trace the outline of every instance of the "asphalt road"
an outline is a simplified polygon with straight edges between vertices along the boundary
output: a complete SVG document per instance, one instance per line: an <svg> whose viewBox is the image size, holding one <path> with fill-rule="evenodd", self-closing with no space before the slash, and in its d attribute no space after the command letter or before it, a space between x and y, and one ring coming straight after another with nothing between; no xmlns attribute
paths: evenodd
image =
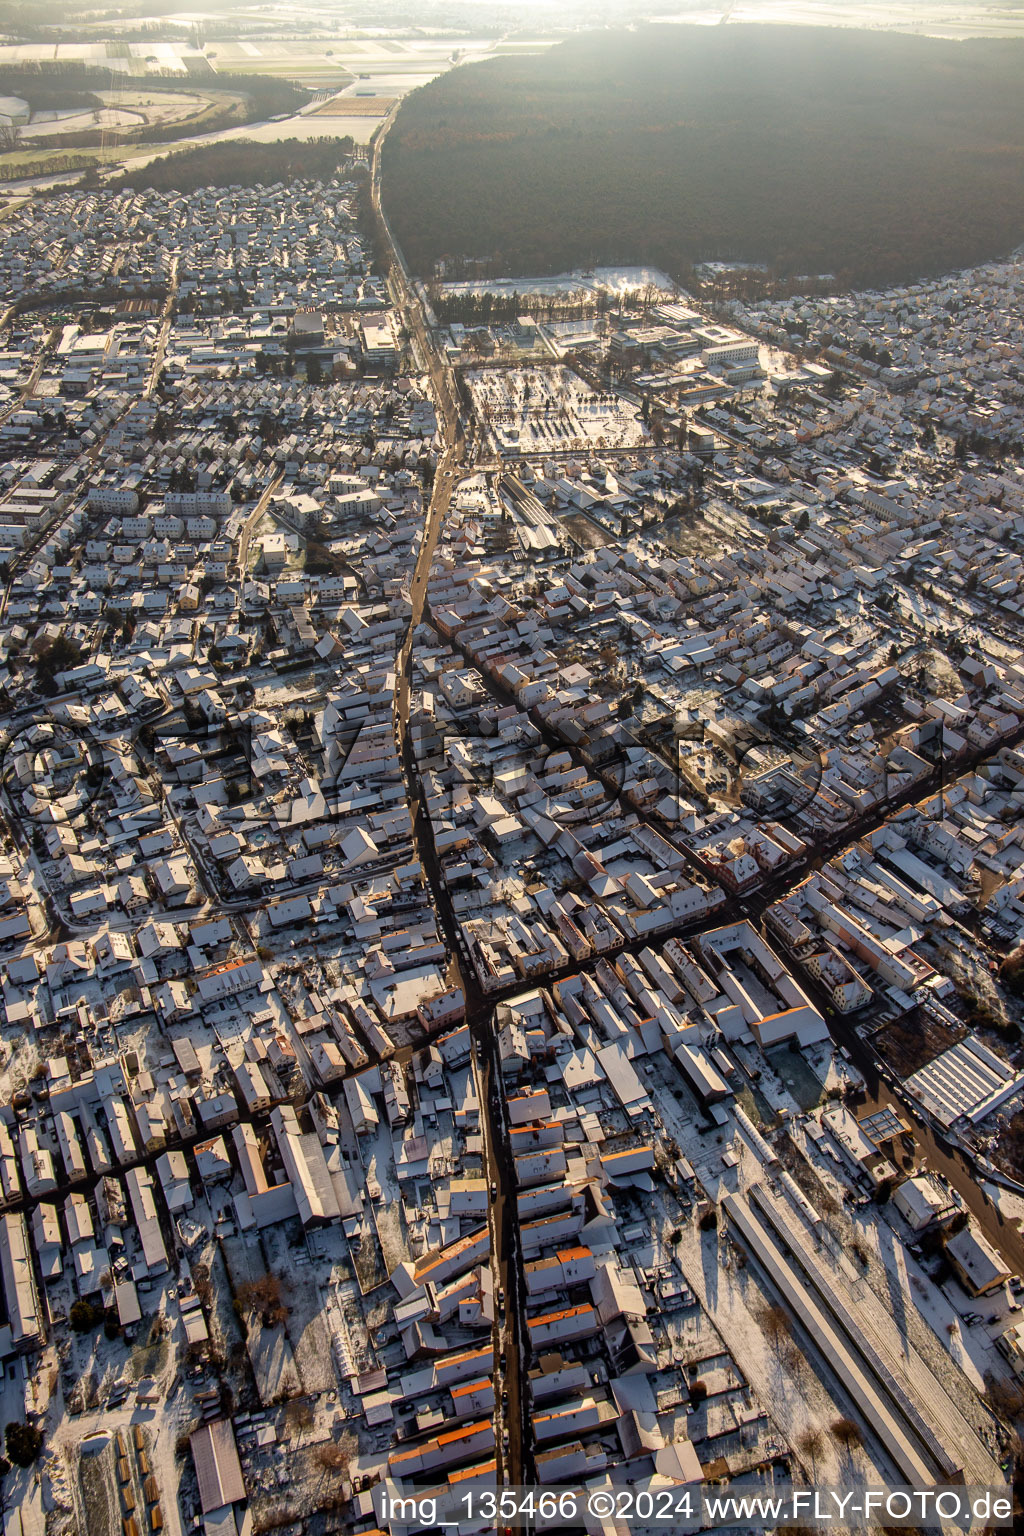
<svg viewBox="0 0 1024 1536"><path fill-rule="evenodd" d="M405 325L431 380L444 447L438 461L422 538L410 585L410 619L398 659L393 725L412 818L414 845L422 866L436 917L451 957L449 980L462 987L471 1037L489 1190L495 1191L489 1210L495 1303L494 1329L495 1453L498 1480L517 1485L532 1479L533 1465L528 1428L528 1404L522 1376L525 1287L518 1231L515 1178L501 1077L494 1006L484 996L471 965L460 963L461 932L438 860L409 729L409 716L414 634L423 617L432 559L469 446L462 426L455 376L436 348L421 301L412 286L380 199L380 151L393 118L388 118L375 139L371 175L372 203L382 240L390 254L390 282Z"/></svg>

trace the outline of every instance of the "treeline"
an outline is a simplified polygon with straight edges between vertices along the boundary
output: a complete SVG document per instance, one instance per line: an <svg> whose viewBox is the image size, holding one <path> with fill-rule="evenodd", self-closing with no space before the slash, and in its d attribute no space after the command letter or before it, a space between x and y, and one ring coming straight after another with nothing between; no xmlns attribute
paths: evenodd
<svg viewBox="0 0 1024 1536"><path fill-rule="evenodd" d="M0 95L14 95L27 101L33 110L57 110L99 105L98 91L196 92L197 96L224 94L244 94L249 100L249 122L296 111L312 99L311 93L301 86L271 76L216 73L206 68L201 75L155 74L137 75L71 60L64 62L25 63L0 67Z"/></svg>
<svg viewBox="0 0 1024 1536"><path fill-rule="evenodd" d="M354 148L351 137L338 139L325 137L303 141L292 139L266 143L243 139L224 140L163 156L136 170L129 170L116 186L120 189L191 192L203 186L266 185L296 179L328 181L345 165Z"/></svg>
<svg viewBox="0 0 1024 1536"><path fill-rule="evenodd" d="M195 116L168 123L146 123L141 121L133 125L103 126L48 135L43 139L21 139L8 146L10 150L31 147L62 149L111 148L127 147L136 144L165 144L234 126L246 126L257 120L235 100L226 96L208 103Z"/></svg>
<svg viewBox="0 0 1024 1536"><path fill-rule="evenodd" d="M459 323L470 328L498 324L507 324L527 313L539 322L570 321L608 312L612 307L611 297L607 291L581 292L570 295L554 295L494 292L490 290L443 293L438 285L431 285L429 292L432 310L441 324Z"/></svg>
<svg viewBox="0 0 1024 1536"><path fill-rule="evenodd" d="M243 93L251 99L254 120L295 112L312 100L312 92L290 81L270 76L204 72L200 77L203 91ZM149 76L144 83L149 84ZM180 87L182 80L178 77Z"/></svg>
<svg viewBox="0 0 1024 1536"><path fill-rule="evenodd" d="M0 28L14 40L21 42L47 38L53 35L53 28L64 26L70 7L61 0L15 0L0 0Z"/></svg>
<svg viewBox="0 0 1024 1536"><path fill-rule="evenodd" d="M0 157L0 183L37 177L64 174L77 171L91 171L95 166L96 162L94 158L86 155L72 153L52 156L29 162L6 162Z"/></svg>
<svg viewBox="0 0 1024 1536"><path fill-rule="evenodd" d="M35 74L24 74L20 71L0 69L0 95L12 95L25 100L33 111L70 110L92 110L102 105L101 98L91 91L70 89L62 85L50 77L41 77Z"/></svg>
<svg viewBox="0 0 1024 1536"><path fill-rule="evenodd" d="M383 149L384 191L396 234L412 269L422 276L471 256L485 262L492 273L548 273L600 264L650 262L678 277L701 261L763 262L767 281L831 273L837 285L900 282L1008 253L1024 235L1024 42L957 42L842 29L729 26L714 28L649 27L634 33L597 33L570 40L540 56L502 58L452 71L407 97Z"/></svg>

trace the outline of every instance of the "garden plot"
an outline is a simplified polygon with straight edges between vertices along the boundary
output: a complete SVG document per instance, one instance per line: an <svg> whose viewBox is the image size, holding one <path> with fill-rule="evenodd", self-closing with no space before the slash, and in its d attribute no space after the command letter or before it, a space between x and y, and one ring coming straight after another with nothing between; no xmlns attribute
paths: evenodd
<svg viewBox="0 0 1024 1536"><path fill-rule="evenodd" d="M118 1487L116 1442L113 1436L101 1452L80 1456L78 1472L82 1504L87 1531L93 1536L120 1536L122 1514L122 1500Z"/></svg>
<svg viewBox="0 0 1024 1536"><path fill-rule="evenodd" d="M337 1384L330 1357L330 1340L325 1320L321 1291L312 1272L312 1262L306 1253L296 1252L281 1228L264 1232L264 1242L272 1271L282 1278L282 1299L288 1310L286 1328L304 1391L309 1395L335 1389Z"/></svg>

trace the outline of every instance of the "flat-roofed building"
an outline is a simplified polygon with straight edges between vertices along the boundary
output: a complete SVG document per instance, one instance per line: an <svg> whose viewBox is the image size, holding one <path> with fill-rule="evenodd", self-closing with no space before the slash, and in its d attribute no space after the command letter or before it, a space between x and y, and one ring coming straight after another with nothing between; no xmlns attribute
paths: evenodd
<svg viewBox="0 0 1024 1536"><path fill-rule="evenodd" d="M893 1203L913 1231L919 1232L955 1214L957 1207L946 1187L932 1175L923 1174L904 1181L894 1192Z"/></svg>
<svg viewBox="0 0 1024 1536"><path fill-rule="evenodd" d="M396 363L398 354L393 330L389 316L385 315L381 320L365 320L359 325L365 360L368 364L389 367Z"/></svg>

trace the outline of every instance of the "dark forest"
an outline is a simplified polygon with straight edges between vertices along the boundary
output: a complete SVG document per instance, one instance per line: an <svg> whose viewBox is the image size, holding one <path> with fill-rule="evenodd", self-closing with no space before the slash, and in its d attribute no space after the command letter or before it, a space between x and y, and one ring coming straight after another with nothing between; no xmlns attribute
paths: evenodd
<svg viewBox="0 0 1024 1536"><path fill-rule="evenodd" d="M953 42L891 34L820 28L678 26L588 34L538 56L504 58L452 71L408 97L384 146L384 192L397 236L413 271L427 276L442 259L450 272L465 270L467 258L488 275L546 273L613 262L652 262L681 279L696 261L719 260L763 263L774 276L832 273L838 286L895 283L1008 254L1024 237L1024 42Z"/></svg>

